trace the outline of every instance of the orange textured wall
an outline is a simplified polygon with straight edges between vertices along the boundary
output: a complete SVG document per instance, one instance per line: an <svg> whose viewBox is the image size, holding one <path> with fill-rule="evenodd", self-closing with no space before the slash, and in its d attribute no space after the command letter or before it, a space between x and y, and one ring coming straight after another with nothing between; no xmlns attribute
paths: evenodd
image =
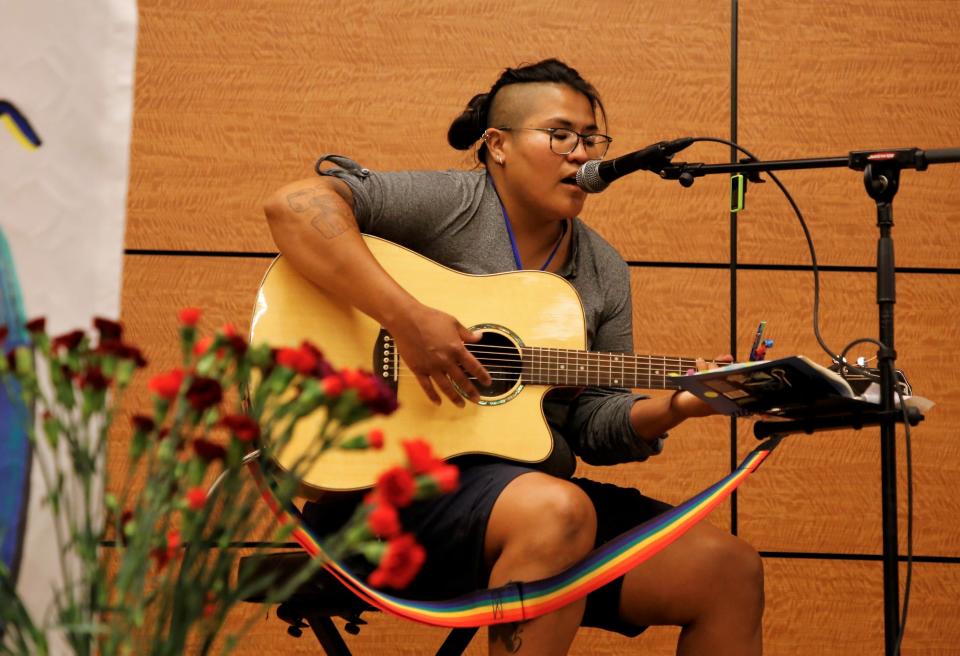
<svg viewBox="0 0 960 656"><path fill-rule="evenodd" d="M140 21L122 318L157 370L177 362L175 309L187 304L205 308L207 328L229 321L244 329L249 323L253 294L274 249L260 206L273 188L309 174L316 155L342 152L375 169L471 167L472 159L445 146L446 126L473 94L487 88L503 67L555 55L576 67L601 90L608 110L614 157L656 140L685 135L731 137L731 41L738 45L736 107L739 141L765 159L841 155L852 149L893 146L960 146L960 51L954 46L960 18L952 1L800 3L740 0L737 36L730 3L700 1L671 3L385 0L363 3L340 0L140 0ZM702 178L690 189L638 173L591 200L583 216L632 262L637 352L711 356L731 350L731 331L742 357L757 321L766 318L777 356L799 352L824 362L811 332L812 280L801 230L773 184L751 185L737 224L737 260L744 268L731 278L731 225L723 176ZM878 432L865 429L792 437L740 491L735 508L725 503L709 520L745 537L764 553L767 577L766 654L881 652L882 608ZM960 506L951 487L959 474L957 379L948 359L960 334L951 312L960 302L960 165L905 173L895 207L898 275L897 351L917 391L939 403L914 434L915 552L925 560L916 564L904 654L947 654L960 642L956 599L960 576ZM876 332L873 265L875 242L874 211L856 172L839 170L782 174L809 221L821 263L831 268L823 274L822 331L833 349ZM740 457L753 446L749 423L710 418L675 429L664 455L648 463L583 471L678 503L723 475L730 467L731 445ZM440 645L442 631L376 615L359 637L349 639L357 653L428 653ZM578 635L573 654L673 653L676 629L655 629L634 641L589 630ZM320 653L312 638L291 639L273 616L255 624L237 653ZM729 160L726 147L697 144L677 159L712 162ZM905 471L900 450L901 542L905 550ZM238 627L261 610L240 608L230 626ZM142 386L133 391L131 404L147 403ZM119 474L125 465L114 455L109 464ZM486 653L481 639L467 653Z"/></svg>

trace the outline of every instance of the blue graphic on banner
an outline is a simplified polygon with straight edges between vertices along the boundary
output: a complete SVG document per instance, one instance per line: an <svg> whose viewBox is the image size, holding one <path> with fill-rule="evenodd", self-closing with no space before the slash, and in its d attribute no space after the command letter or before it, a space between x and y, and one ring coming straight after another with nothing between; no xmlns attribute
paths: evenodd
<svg viewBox="0 0 960 656"><path fill-rule="evenodd" d="M33 413L20 401L20 389L9 388L0 390L0 425L2 432L0 439L0 541L2 563L11 571L14 583L16 583L21 555L30 485L31 455L28 433L33 421ZM9 333L0 352L0 358L12 348L27 342L28 338L24 328L25 318L21 291L10 249L4 233L0 229L0 324L8 326Z"/></svg>
<svg viewBox="0 0 960 656"><path fill-rule="evenodd" d="M32 151L42 145L42 141L24 114L12 103L6 100L0 99L0 123L5 124L10 133L25 148Z"/></svg>

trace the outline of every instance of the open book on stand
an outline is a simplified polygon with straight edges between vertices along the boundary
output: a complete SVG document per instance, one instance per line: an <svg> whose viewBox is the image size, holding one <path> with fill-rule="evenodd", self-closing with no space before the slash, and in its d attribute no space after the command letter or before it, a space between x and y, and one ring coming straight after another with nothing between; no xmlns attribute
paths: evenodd
<svg viewBox="0 0 960 656"><path fill-rule="evenodd" d="M853 412L878 409L877 400L866 385L856 384L857 389L837 372L815 363L800 354L777 359L738 363L673 379L679 388L689 391L709 404L719 413L729 415L745 415L757 413L793 418ZM910 392L905 380L898 375L898 384L907 396Z"/></svg>

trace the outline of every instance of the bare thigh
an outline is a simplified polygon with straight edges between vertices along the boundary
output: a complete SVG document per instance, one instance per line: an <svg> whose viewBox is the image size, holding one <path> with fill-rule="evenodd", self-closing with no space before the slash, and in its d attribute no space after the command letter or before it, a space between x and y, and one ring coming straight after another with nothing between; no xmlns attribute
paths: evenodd
<svg viewBox="0 0 960 656"><path fill-rule="evenodd" d="M763 581L762 564L756 551L744 541L706 522L701 522L654 557L632 570L625 576L620 605L621 617L634 625L689 625L709 615L728 612L734 617L749 622L759 622L763 604Z"/></svg>

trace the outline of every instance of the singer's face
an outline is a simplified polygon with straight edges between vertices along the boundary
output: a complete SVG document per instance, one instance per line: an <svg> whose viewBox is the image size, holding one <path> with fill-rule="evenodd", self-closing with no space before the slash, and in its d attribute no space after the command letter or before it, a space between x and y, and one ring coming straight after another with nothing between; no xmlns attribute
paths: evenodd
<svg viewBox="0 0 960 656"><path fill-rule="evenodd" d="M578 169L589 159L582 142L568 155L557 155L551 148L551 134L542 131L514 129L508 133L503 144L505 181L515 199L535 215L545 220L556 220L579 215L587 195L577 187L574 178ZM580 133L597 132L596 118L588 98L567 85L547 83L543 84L519 85L526 92L522 109L511 128L568 128Z"/></svg>

